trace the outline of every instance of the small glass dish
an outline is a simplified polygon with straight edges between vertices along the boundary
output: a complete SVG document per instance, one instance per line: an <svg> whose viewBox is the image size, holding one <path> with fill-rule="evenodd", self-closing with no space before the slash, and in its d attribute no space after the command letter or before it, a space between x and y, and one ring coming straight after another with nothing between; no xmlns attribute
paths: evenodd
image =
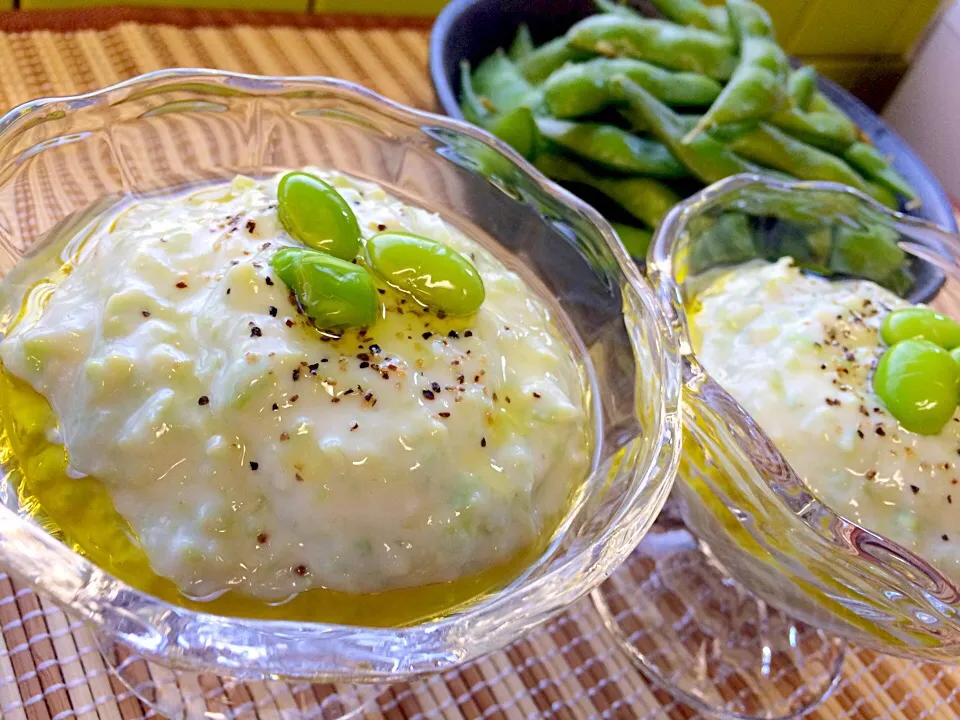
<svg viewBox="0 0 960 720"><path fill-rule="evenodd" d="M594 417L594 460L591 474L544 556L511 585L441 619L401 628L373 628L215 616L164 603L120 582L42 530L18 508L14 474L5 473L0 524L0 564L92 626L107 643L120 642L139 656L176 668L242 678L278 678L371 683L405 679L446 669L506 644L596 587L629 554L655 519L669 492L678 462L679 359L673 334L655 297L605 221L594 210L540 176L514 152L488 134L467 124L406 108L351 83L325 78L252 76L208 70L180 69L151 73L87 95L37 100L14 109L0 120L0 270L5 275L22 256L42 249L46 237L130 197L228 179L239 173L261 176L308 164L333 169L379 183L409 203L441 213L527 277L561 307L585 352L580 360L594 380L589 391Z"/></svg>
<svg viewBox="0 0 960 720"><path fill-rule="evenodd" d="M777 668L770 655L781 651L801 685L814 654L822 671L815 694L830 691L843 650L830 645L826 633L878 651L926 660L950 662L960 659L960 587L921 558L893 542L846 519L813 496L758 425L703 369L691 346L685 312L718 269L771 253L770 237L785 243L775 255L793 254L783 249L793 226L812 231L842 226L858 229L869 223L894 230L910 260L914 282L898 288L908 299L927 298L943 283L944 273L957 278L960 238L922 221L889 210L850 188L830 183L787 183L751 174L722 180L674 208L659 228L648 257L648 275L681 340L683 364L683 454L674 493L679 517L664 516L659 537L667 538L667 530L686 527L695 537L693 546L680 541L687 570L683 588L715 588L714 593L680 595L695 628L682 638L698 637L710 648L702 663L682 667L669 652L645 650L620 638L645 670L686 699L728 717L793 717L787 703L774 711L708 693L704 688L737 672L763 684ZM718 218L730 212L746 214L758 229L752 249L723 245ZM732 609L724 615L705 609L731 587ZM602 590L594 595L614 632L618 623ZM664 541L649 573L670 573L662 547ZM800 623L773 621L774 608ZM663 643L673 642L665 631L657 636ZM689 559L698 548L703 561ZM823 632L810 642L810 629ZM758 598L761 611L747 609L755 603Z"/></svg>

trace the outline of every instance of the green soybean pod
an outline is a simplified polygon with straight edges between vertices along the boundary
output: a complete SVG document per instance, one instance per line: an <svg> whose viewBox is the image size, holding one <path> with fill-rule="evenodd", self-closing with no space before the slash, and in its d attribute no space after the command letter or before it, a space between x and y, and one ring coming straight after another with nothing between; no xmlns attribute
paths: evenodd
<svg viewBox="0 0 960 720"><path fill-rule="evenodd" d="M540 134L567 152L605 168L618 172L658 178L678 178L689 177L688 171L670 152L662 143L635 135L618 127L596 123L579 123L540 117L536 122Z"/></svg>
<svg viewBox="0 0 960 720"><path fill-rule="evenodd" d="M787 87L788 93L795 107L802 111L809 111L811 102L816 91L816 80L817 74L814 68L810 66L805 66L792 71L790 74Z"/></svg>
<svg viewBox="0 0 960 720"><path fill-rule="evenodd" d="M647 61L670 69L701 73L718 80L729 80L738 63L731 38L705 30L681 26L665 21L641 17L633 18L610 14L599 14L577 22L568 32L566 36L570 44L583 50L606 56L623 56Z"/></svg>
<svg viewBox="0 0 960 720"><path fill-rule="evenodd" d="M386 282L396 289L411 295L422 305L455 316L468 315L477 311L484 301L485 293L483 282L476 268L461 254L440 242L405 232L387 231L370 237L365 244L373 270Z"/></svg>
<svg viewBox="0 0 960 720"><path fill-rule="evenodd" d="M858 227L837 223L833 228L833 242L829 264L832 272L869 280L882 285L908 262L906 254L898 245L899 235L896 231L879 223L871 223Z"/></svg>
<svg viewBox="0 0 960 720"><path fill-rule="evenodd" d="M559 118L579 117L593 114L616 102L616 97L609 87L610 79L623 75L643 87L660 100L671 106L706 106L713 102L723 90L717 81L698 73L669 71L641 60L626 58L596 58L583 63L571 64L559 69L548 77L543 88L545 106L551 114Z"/></svg>
<svg viewBox="0 0 960 720"><path fill-rule="evenodd" d="M324 252L303 248L286 247L279 250L270 258L271 266L280 278L294 293L300 306L309 319L321 330L341 330L372 325L376 321L378 306L376 290L369 272L362 266L335 257Z"/></svg>
<svg viewBox="0 0 960 720"><path fill-rule="evenodd" d="M549 177L559 182L580 184L595 189L649 227L656 227L674 205L680 201L679 196L671 189L655 179L642 177L618 177L600 176L588 170L574 160L556 153L544 152L539 155L534 163L539 170Z"/></svg>
<svg viewBox="0 0 960 720"><path fill-rule="evenodd" d="M471 123L482 126L490 115L490 111L476 93L473 86L470 63L466 60L460 60L460 78L461 82L460 97L460 107L465 119Z"/></svg>
<svg viewBox="0 0 960 720"><path fill-rule="evenodd" d="M517 67L507 56L502 49L498 50L480 62L473 74L473 87L476 93L489 101L491 111L497 113L505 113L522 106L535 107L541 103L541 95L539 90L535 88L526 80Z"/></svg>
<svg viewBox="0 0 960 720"><path fill-rule="evenodd" d="M723 7L707 7L697 0L652 0L654 6L663 14L666 19L679 24L718 32L724 34L729 31L729 24L727 15Z"/></svg>
<svg viewBox="0 0 960 720"><path fill-rule="evenodd" d="M886 407L906 430L924 435L937 435L953 416L957 405L957 395L960 388L960 367L950 354L942 348L926 340L910 339L898 343L887 350L878 364L873 377L873 388Z"/></svg>
<svg viewBox="0 0 960 720"><path fill-rule="evenodd" d="M568 63L576 63L592 57L596 54L572 46L564 35L551 40L537 48L523 58L518 64L518 68L527 81L534 84L538 84L544 81L554 72Z"/></svg>
<svg viewBox="0 0 960 720"><path fill-rule="evenodd" d="M508 56L511 61L518 62L535 50L531 34L527 23L521 23L518 28L513 41L508 51Z"/></svg>
<svg viewBox="0 0 960 720"><path fill-rule="evenodd" d="M917 198L916 192L909 183L892 168L886 157L873 146L863 142L856 142L848 147L843 156L846 161L868 179L886 187L893 192L912 200Z"/></svg>
<svg viewBox="0 0 960 720"><path fill-rule="evenodd" d="M508 144L527 159L533 159L537 154L540 143L537 123L530 108L520 106L502 115L489 117L483 124L490 132Z"/></svg>
<svg viewBox="0 0 960 720"><path fill-rule="evenodd" d="M735 37L741 50L739 63L729 82L695 128L688 136L688 141L698 133L716 126L762 119L768 116L776 109L786 104L786 83L789 71L789 64L786 54L776 43L771 19L765 10L749 0L728 0L727 7Z"/></svg>
<svg viewBox="0 0 960 720"><path fill-rule="evenodd" d="M349 205L332 186L316 176L296 170L283 176L278 184L278 216L283 226L292 237L310 248L321 250L341 259L350 260L357 255L361 235L357 219Z"/></svg>
<svg viewBox="0 0 960 720"><path fill-rule="evenodd" d="M615 222L611 224L617 233L621 242L632 257L641 261L645 260L646 256L652 237L652 233L649 229Z"/></svg>
<svg viewBox="0 0 960 720"><path fill-rule="evenodd" d="M823 112L804 112L796 108L779 109L768 118L769 122L785 132L809 144L840 154L857 140L858 130L855 124L847 118Z"/></svg>
<svg viewBox="0 0 960 720"><path fill-rule="evenodd" d="M841 159L830 153L807 144L786 134L775 127L761 122L756 128L742 134L730 141L729 147L740 156L761 165L785 172L799 179L806 180L817 180L837 182L864 191L868 190L867 185L859 175Z"/></svg>
<svg viewBox="0 0 960 720"><path fill-rule="evenodd" d="M762 172L760 168L738 156L723 143L707 133L698 134L688 143L683 140L690 128L686 118L675 113L645 90L625 77L619 77L614 81L614 85L629 109L630 114L649 127L652 135L662 142L681 163L695 176L706 183L712 183L729 176L747 172Z"/></svg>
<svg viewBox="0 0 960 720"><path fill-rule="evenodd" d="M947 350L951 350L960 346L960 325L954 320L926 307L909 307L895 310L887 315L881 327L881 336L884 342L891 346L906 339L925 339Z"/></svg>

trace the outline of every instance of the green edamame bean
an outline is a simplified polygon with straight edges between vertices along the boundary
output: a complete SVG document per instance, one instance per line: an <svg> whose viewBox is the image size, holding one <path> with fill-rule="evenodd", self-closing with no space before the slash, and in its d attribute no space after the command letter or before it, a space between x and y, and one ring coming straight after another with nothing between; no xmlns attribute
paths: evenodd
<svg viewBox="0 0 960 720"><path fill-rule="evenodd" d="M867 185L860 176L841 159L832 154L802 142L782 132L773 126L762 122L756 128L740 135L729 143L729 147L740 156L761 165L783 171L799 179L831 181L847 185L863 191L868 191Z"/></svg>
<svg viewBox="0 0 960 720"><path fill-rule="evenodd" d="M374 271L394 288L412 295L421 305L452 315L468 315L477 311L484 301L485 293L483 282L476 268L457 251L439 242L409 233L389 231L370 237L365 244Z"/></svg>
<svg viewBox="0 0 960 720"><path fill-rule="evenodd" d="M369 272L363 267L316 250L289 247L278 250L271 258L271 266L284 283L292 290L305 314L318 328L326 330L341 330L372 325L376 321L378 306L376 290Z"/></svg>
<svg viewBox="0 0 960 720"><path fill-rule="evenodd" d="M623 77L618 77L612 83L633 115L650 128L650 132L668 148L674 156L694 175L706 183L712 183L729 176L745 172L763 172L760 168L739 157L722 143L707 133L699 134L688 143L683 142L688 130L688 123L638 85Z"/></svg>
<svg viewBox="0 0 960 720"><path fill-rule="evenodd" d="M915 200L917 196L915 191L908 182L893 169L887 159L881 152L871 145L861 142L855 142L847 148L843 156L848 163L865 177L910 200Z"/></svg>
<svg viewBox="0 0 960 720"><path fill-rule="evenodd" d="M665 185L651 178L641 177L605 177L594 174L573 160L555 153L546 152L540 154L534 163L539 170L549 177L559 182L580 184L595 189L648 226L656 227L663 218L680 199L676 193Z"/></svg>
<svg viewBox="0 0 960 720"><path fill-rule="evenodd" d="M349 260L355 257L359 249L360 229L356 218L349 205L332 186L312 174L297 171L285 174L278 184L278 216L283 226L292 237L308 247L326 252L341 259Z"/></svg>
<svg viewBox="0 0 960 720"><path fill-rule="evenodd" d="M637 136L615 126L592 123L576 123L548 118L539 118L536 122L541 135L568 152L602 167L620 172L658 178L677 178L688 177L689 173L661 142Z"/></svg>
<svg viewBox="0 0 960 720"><path fill-rule="evenodd" d="M910 339L898 343L887 350L879 362L873 377L873 388L888 409L906 430L924 435L937 435L954 414L957 404L957 394L960 387L960 367L947 351L926 340Z"/></svg>
<svg viewBox="0 0 960 720"><path fill-rule="evenodd" d="M680 26L669 22L641 17L632 18L614 14L602 14L589 17L575 24L567 33L568 42L575 47L605 56L621 56L644 60L670 69L701 73L718 80L728 80L738 64L731 39L706 30Z"/></svg>
<svg viewBox="0 0 960 720"><path fill-rule="evenodd" d="M793 71L789 76L787 89L794 106L801 111L809 111L811 102L816 91L816 72L812 66L804 66Z"/></svg>
<svg viewBox="0 0 960 720"><path fill-rule="evenodd" d="M887 315L881 327L881 336L884 342L891 346L908 339L924 339L948 350L960 347L960 325L952 319L926 307L910 307L895 310Z"/></svg>
<svg viewBox="0 0 960 720"><path fill-rule="evenodd" d="M534 84L538 84L544 81L554 72L568 63L576 63L592 57L596 54L572 46L564 35L551 40L537 48L523 58L518 64L518 68L527 81Z"/></svg>
<svg viewBox="0 0 960 720"><path fill-rule="evenodd" d="M531 34L529 28L526 23L521 23L518 28L515 36L508 51L508 56L511 61L518 62L535 50Z"/></svg>
<svg viewBox="0 0 960 720"><path fill-rule="evenodd" d="M950 354L954 361L960 365L960 347L950 350Z"/></svg>
<svg viewBox="0 0 960 720"><path fill-rule="evenodd" d="M786 100L785 85L789 70L789 63L786 55L775 41L772 21L764 9L749 0L728 0L727 7L735 37L740 47L740 61L728 84L689 136L688 141L695 135L715 126L766 118L776 109L784 105Z"/></svg>
<svg viewBox="0 0 960 720"><path fill-rule="evenodd" d="M549 112L557 118L571 118L593 114L616 102L616 97L609 88L609 81L619 75L623 75L647 90L656 97L669 105L680 106L702 106L710 104L720 95L722 88L718 82L701 74L686 72L672 72L639 60L627 58L595 58L584 63L568 65L551 74L544 83L544 101Z"/></svg>

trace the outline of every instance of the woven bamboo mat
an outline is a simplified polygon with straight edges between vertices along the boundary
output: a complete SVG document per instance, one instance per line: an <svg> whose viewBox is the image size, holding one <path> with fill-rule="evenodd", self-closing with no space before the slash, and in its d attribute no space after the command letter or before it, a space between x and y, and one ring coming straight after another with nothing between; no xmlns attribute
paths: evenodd
<svg viewBox="0 0 960 720"><path fill-rule="evenodd" d="M611 641L593 607L585 600L560 617L507 648L459 669L421 682L374 688L296 685L272 681L238 684L212 677L174 674L123 654L110 656L121 669L121 678L111 673L91 632L0 571L0 717L11 720L30 719L130 720L155 714L138 696L216 717L268 718L339 717L352 711L359 717L411 720L425 718L695 718L695 712L648 685ZM0 13L0 107L5 108L34 97L91 90L143 72L171 66L213 67L254 73L332 75L356 81L401 102L430 109L434 103L426 69L428 26L414 21L128 9L57 14ZM808 716L820 720L840 718L907 720L960 717L960 670L906 662L865 651L849 652L840 682L829 701ZM960 312L960 292L951 287L941 298L945 308Z"/></svg>

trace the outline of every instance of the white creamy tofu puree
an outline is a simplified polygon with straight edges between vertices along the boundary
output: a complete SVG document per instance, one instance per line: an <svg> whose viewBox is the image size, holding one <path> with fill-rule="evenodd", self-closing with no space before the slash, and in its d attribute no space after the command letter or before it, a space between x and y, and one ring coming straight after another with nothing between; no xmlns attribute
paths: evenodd
<svg viewBox="0 0 960 720"><path fill-rule="evenodd" d="M711 376L739 402L767 433L812 492L835 511L915 552L958 581L960 573L960 413L935 436L922 436L903 429L872 390L871 373L885 349L878 332L888 312L910 304L872 282L848 280L835 282L802 274L789 257L772 264L758 261L744 264L716 280L701 296L690 321L697 356Z"/></svg>
<svg viewBox="0 0 960 720"><path fill-rule="evenodd" d="M379 286L380 316L373 327L330 339L308 324L292 302L289 290L272 272L268 260L277 248L296 244L279 224L275 205L278 176L263 182L244 177L188 195L158 197L133 205L90 239L68 278L56 289L38 320L16 326L0 344L3 366L47 398L56 412L73 474L98 477L135 532L154 569L193 597L209 597L228 589L273 601L310 588L371 592L456 579L507 560L553 530L588 469L589 447L585 389L572 349L559 334L547 307L522 280L478 244L431 212L404 204L375 184L308 167L337 188L356 213L365 238L385 229L410 231L447 244L472 260L485 283L486 300L477 314L463 318L439 318L384 284Z"/></svg>

